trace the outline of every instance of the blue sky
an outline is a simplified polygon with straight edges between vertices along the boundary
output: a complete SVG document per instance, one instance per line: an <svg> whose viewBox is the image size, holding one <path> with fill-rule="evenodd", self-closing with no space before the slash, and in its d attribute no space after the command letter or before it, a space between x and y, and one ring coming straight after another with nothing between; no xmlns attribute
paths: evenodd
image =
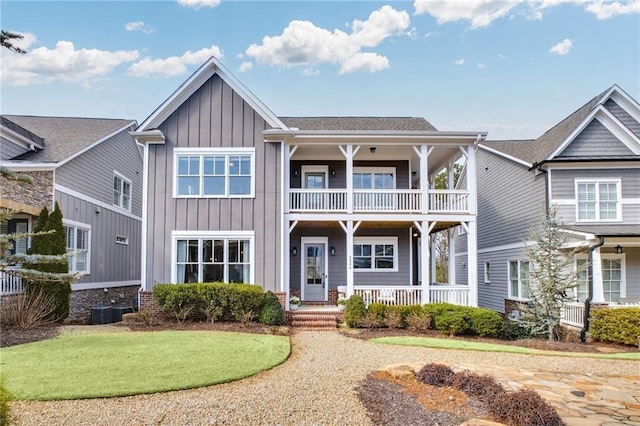
<svg viewBox="0 0 640 426"><path fill-rule="evenodd" d="M423 116L440 130L489 131L489 139L531 138L539 135L612 84L617 84L635 99L640 100L640 0L482 0L374 2L364 1L227 1L221 0L40 2L3 0L0 4L1 28L25 34L20 44L29 52L25 55L0 50L1 112L5 114L130 118L141 122L211 55L218 56L226 67L276 114L282 116Z"/></svg>

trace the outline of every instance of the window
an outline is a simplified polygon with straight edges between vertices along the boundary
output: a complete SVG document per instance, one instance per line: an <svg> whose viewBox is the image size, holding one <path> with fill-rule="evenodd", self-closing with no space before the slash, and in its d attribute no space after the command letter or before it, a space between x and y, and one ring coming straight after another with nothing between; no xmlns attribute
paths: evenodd
<svg viewBox="0 0 640 426"><path fill-rule="evenodd" d="M10 219L10 220L0 223L0 234L23 234L28 232L28 219ZM9 242L11 246L8 253L12 255L17 254L26 254L28 246L28 238L24 237L16 240L10 240ZM4 253L0 253L0 258L4 258Z"/></svg>
<svg viewBox="0 0 640 426"><path fill-rule="evenodd" d="M358 270L375 271L398 271L397 237L381 237L359 238L354 238L353 255L353 261L354 269Z"/></svg>
<svg viewBox="0 0 640 426"><path fill-rule="evenodd" d="M621 214L620 201L621 197L620 190L620 180L604 180L600 181L576 181L577 205L577 221L621 221Z"/></svg>
<svg viewBox="0 0 640 426"><path fill-rule="evenodd" d="M254 148L227 149L221 148L200 149L196 151L192 149L177 148L175 158L175 169L174 196L180 197L226 198L231 197L252 197L254 192Z"/></svg>
<svg viewBox="0 0 640 426"><path fill-rule="evenodd" d="M360 167L354 167L353 176L353 189L395 189L395 168L382 168Z"/></svg>
<svg viewBox="0 0 640 426"><path fill-rule="evenodd" d="M575 263L576 271L576 279L577 285L574 291L576 300L581 302L586 300L587 296L588 282L588 260L584 258L577 258Z"/></svg>
<svg viewBox="0 0 640 426"><path fill-rule="evenodd" d="M608 258L603 256L602 263L602 273L604 296L604 300L607 302L616 302L620 299L622 290L622 257L614 258Z"/></svg>
<svg viewBox="0 0 640 426"><path fill-rule="evenodd" d="M509 261L509 297L516 299L529 299L529 261L520 260L518 261Z"/></svg>
<svg viewBox="0 0 640 426"><path fill-rule="evenodd" d="M116 173L114 176L113 185L113 205L120 207L126 210L131 210L131 181Z"/></svg>
<svg viewBox="0 0 640 426"><path fill-rule="evenodd" d="M68 258L69 270L71 272L82 272L89 273L90 251L90 225L78 224L65 221L64 225L66 234L66 245L67 253L75 253Z"/></svg>
<svg viewBox="0 0 640 426"><path fill-rule="evenodd" d="M226 236L213 235L209 236L175 236L175 283L208 282L252 283L253 236L246 233L236 235Z"/></svg>
<svg viewBox="0 0 640 426"><path fill-rule="evenodd" d="M491 275L490 262L484 262L484 281L487 285L488 284L491 282Z"/></svg>

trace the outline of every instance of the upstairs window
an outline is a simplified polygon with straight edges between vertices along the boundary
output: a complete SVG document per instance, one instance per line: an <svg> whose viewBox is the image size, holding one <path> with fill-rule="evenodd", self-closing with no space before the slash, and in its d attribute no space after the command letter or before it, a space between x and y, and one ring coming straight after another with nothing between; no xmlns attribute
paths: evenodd
<svg viewBox="0 0 640 426"><path fill-rule="evenodd" d="M174 196L179 197L222 198L238 197L242 198L253 197L254 191L254 148L228 149L222 149L212 148L203 150L175 149L175 171Z"/></svg>
<svg viewBox="0 0 640 426"><path fill-rule="evenodd" d="M388 168L354 167L353 174L353 188L356 189L395 189L395 168L392 167Z"/></svg>
<svg viewBox="0 0 640 426"><path fill-rule="evenodd" d="M116 173L113 180L113 205L117 206L129 211L131 210L131 181L125 178L121 175Z"/></svg>
<svg viewBox="0 0 640 426"><path fill-rule="evenodd" d="M620 180L584 180L580 181L576 181L577 207L577 222L621 221L621 210L620 201L621 197L620 188Z"/></svg>

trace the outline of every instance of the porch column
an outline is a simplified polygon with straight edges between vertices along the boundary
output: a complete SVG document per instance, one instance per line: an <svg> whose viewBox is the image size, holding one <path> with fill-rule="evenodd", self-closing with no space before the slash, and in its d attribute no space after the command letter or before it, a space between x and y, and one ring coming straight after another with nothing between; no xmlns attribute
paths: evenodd
<svg viewBox="0 0 640 426"><path fill-rule="evenodd" d="M430 302L430 296L429 292L430 282L430 270L429 263L430 251L429 234L430 230L428 221L424 221L418 222L414 222L421 234L420 266L421 274L421 278L422 298L421 303L425 304Z"/></svg>
<svg viewBox="0 0 640 426"><path fill-rule="evenodd" d="M593 282L592 297L591 303L606 303L604 296L603 280L602 273L602 258L600 248L600 246L592 251L592 261L591 265L592 271L592 278Z"/></svg>
<svg viewBox="0 0 640 426"><path fill-rule="evenodd" d="M434 255L430 255L430 259L431 275L433 281L435 282L437 278L437 272L436 274L437 269L436 254L435 246L436 240L434 236L430 234L429 238L430 246L430 253Z"/></svg>
<svg viewBox="0 0 640 426"><path fill-rule="evenodd" d="M293 221L285 220L283 230L283 240L282 244L283 248L283 257L282 266L283 264L282 277L283 287L282 291L286 294L285 303L286 310L289 310L290 284L290 273L291 243L290 245L291 233L299 221Z"/></svg>
<svg viewBox="0 0 640 426"><path fill-rule="evenodd" d="M456 275L455 252L455 236L456 228L454 227L447 230L448 246L448 285L455 285L456 281Z"/></svg>
<svg viewBox="0 0 640 426"><path fill-rule="evenodd" d="M338 222L346 234L346 270L347 298L354 294L354 279L353 256L353 250L354 234L361 222L354 224L353 220L349 220Z"/></svg>
<svg viewBox="0 0 640 426"><path fill-rule="evenodd" d="M467 222L467 254L468 276L469 296L468 305L476 307L478 306L478 285L477 252L477 225L475 221L476 220Z"/></svg>

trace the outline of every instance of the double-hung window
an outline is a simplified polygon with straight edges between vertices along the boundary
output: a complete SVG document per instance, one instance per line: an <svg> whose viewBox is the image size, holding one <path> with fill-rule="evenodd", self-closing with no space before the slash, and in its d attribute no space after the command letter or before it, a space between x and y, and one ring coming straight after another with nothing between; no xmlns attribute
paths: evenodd
<svg viewBox="0 0 640 426"><path fill-rule="evenodd" d="M622 221L621 202L621 186L619 178L612 180L576 180L577 208L577 222L608 221Z"/></svg>
<svg viewBox="0 0 640 426"><path fill-rule="evenodd" d="M397 237L354 237L353 254L353 261L354 269L362 271L398 271L398 242Z"/></svg>
<svg viewBox="0 0 640 426"><path fill-rule="evenodd" d="M90 225L82 224L70 221L64 220L64 224L66 236L66 246L67 252L71 254L68 259L69 269L70 272L79 272L90 273Z"/></svg>
<svg viewBox="0 0 640 426"><path fill-rule="evenodd" d="M523 260L514 260L509 262L509 297L516 299L528 299L530 294L529 289L530 282L529 277L530 265L529 261Z"/></svg>
<svg viewBox="0 0 640 426"><path fill-rule="evenodd" d="M575 298L576 300L581 302L587 299L588 291L588 276L589 272L588 267L588 259L579 257L575 259L576 277L576 282L577 284L574 290Z"/></svg>
<svg viewBox="0 0 640 426"><path fill-rule="evenodd" d="M254 164L255 152L254 148L176 148L174 152L175 158L174 165L175 169L174 192L174 197L223 198L229 198L234 197L245 198L254 196Z"/></svg>
<svg viewBox="0 0 640 426"><path fill-rule="evenodd" d="M207 282L253 283L252 261L253 257L253 232L240 232L224 234L218 232L212 233L174 233L174 281L178 283Z"/></svg>
<svg viewBox="0 0 640 426"><path fill-rule="evenodd" d="M119 174L115 172L113 182L113 205L131 211L131 181Z"/></svg>

